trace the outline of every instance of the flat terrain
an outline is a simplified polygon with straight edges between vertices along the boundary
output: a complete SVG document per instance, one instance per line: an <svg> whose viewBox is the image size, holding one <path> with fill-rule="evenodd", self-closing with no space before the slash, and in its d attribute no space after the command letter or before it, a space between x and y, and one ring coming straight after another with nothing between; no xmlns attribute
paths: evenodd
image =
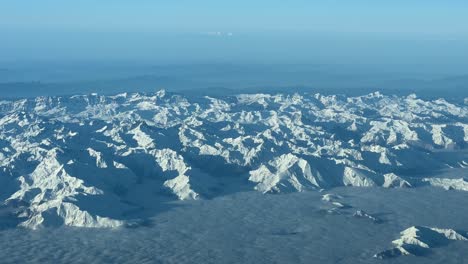
<svg viewBox="0 0 468 264"><path fill-rule="evenodd" d="M464 263L468 257L468 241L456 241L431 249L423 256L403 256L386 260L373 259L374 254L391 247L391 241L398 238L400 231L414 225L468 230L467 192L451 191L430 187L407 189L362 188L340 187L321 192L311 191L287 194L261 194L257 192L239 193L209 200L174 202L171 209L162 213L147 221L146 225L135 228L110 229L76 228L47 228L39 230L7 229L0 232L0 262L5 263L178 263ZM332 207L321 196L327 193L341 194L343 202L350 206L335 213L326 212ZM357 210L363 210L381 219L382 223L374 223L368 219L351 216Z"/></svg>

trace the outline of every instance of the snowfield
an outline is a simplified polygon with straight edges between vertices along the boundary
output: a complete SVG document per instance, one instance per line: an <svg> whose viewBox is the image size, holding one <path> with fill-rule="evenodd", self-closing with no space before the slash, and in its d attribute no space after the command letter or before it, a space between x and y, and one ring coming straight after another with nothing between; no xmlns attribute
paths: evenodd
<svg viewBox="0 0 468 264"><path fill-rule="evenodd" d="M325 215L346 215L373 224L385 225L385 221L361 208L356 208L345 198L329 192L337 188L357 187L370 191L375 189L422 190L438 188L442 191L465 193L468 189L468 105L449 102L443 99L429 101L420 99L415 95L403 97L384 95L378 92L358 97L312 94L247 94L219 97L187 97L162 90L152 94L128 93L111 96L92 94L67 97L40 97L29 99L0 101L0 193L2 226L35 229L54 227L122 228L144 226L147 221L166 211L176 200L181 207L196 200L217 199L246 192L271 193L291 193L311 191L323 195L316 200L330 207L318 210ZM407 223L400 239L393 242L395 247L374 252L376 258L387 258L402 255L418 255L414 246L429 249L433 239L466 240L466 233L458 233L450 227L424 226L417 223ZM456 175L435 173L448 170L457 171Z"/></svg>

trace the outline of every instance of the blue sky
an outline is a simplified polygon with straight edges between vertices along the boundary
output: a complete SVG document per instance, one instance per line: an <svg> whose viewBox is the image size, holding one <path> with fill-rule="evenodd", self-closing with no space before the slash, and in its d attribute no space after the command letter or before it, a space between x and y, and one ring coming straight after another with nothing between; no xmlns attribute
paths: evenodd
<svg viewBox="0 0 468 264"><path fill-rule="evenodd" d="M181 32L194 31L276 31L282 30L348 32L396 32L454 34L468 34L468 2L461 0L440 1L432 0L406 0L380 1L358 0L349 1L341 0L292 0L288 1L268 0L239 0L235 1L195 0L102 0L98 1L84 0L79 1L59 0L2 0L0 12L0 27L4 29L67 30L135 31L135 30L152 32L171 31Z"/></svg>
<svg viewBox="0 0 468 264"><path fill-rule="evenodd" d="M396 60L409 57L422 63L427 61L460 62L466 59L468 36L468 4L466 0L437 1L433 0L395 0L391 1L347 0L291 0L287 1L271 0L239 0L235 1L205 0L192 1L186 0L84 0L78 1L56 0L0 0L0 33L4 36L0 46L0 57L7 60L24 59L49 59L96 58L149 59L169 61L197 60L241 60L264 61L275 58L279 61L336 62L347 59L357 61L360 56L370 63L374 60Z"/></svg>

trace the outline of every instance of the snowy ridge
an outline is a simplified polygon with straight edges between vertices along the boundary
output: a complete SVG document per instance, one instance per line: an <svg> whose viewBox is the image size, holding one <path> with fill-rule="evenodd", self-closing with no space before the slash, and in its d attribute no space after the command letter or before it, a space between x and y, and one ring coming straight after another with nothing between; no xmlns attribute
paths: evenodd
<svg viewBox="0 0 468 264"><path fill-rule="evenodd" d="M375 255L376 258L384 259L396 257L404 255L422 255L429 249L443 245L451 241L468 241L468 234L464 232L461 233L452 229L444 229L418 226L414 226L405 230L400 233L400 238L393 241L392 244L396 246L391 249L383 251Z"/></svg>
<svg viewBox="0 0 468 264"><path fill-rule="evenodd" d="M422 182L427 183L432 186L442 187L443 188L447 190L453 190L468 191L468 182L467 180L463 178L457 179L435 178L424 178L423 177Z"/></svg>
<svg viewBox="0 0 468 264"><path fill-rule="evenodd" d="M369 214L362 210L358 210L352 215L355 217L359 218L363 218L368 219L375 223L381 223L382 221L382 220L370 214Z"/></svg>
<svg viewBox="0 0 468 264"><path fill-rule="evenodd" d="M96 227L116 227L145 216L147 210L159 210L159 205L172 200L203 199L243 190L256 190L263 193L292 192L325 189L341 186L397 188L430 185L451 190L468 191L467 183L462 174L459 179L414 177L407 172L468 167L468 106L443 100L425 101L412 94L406 97L388 96L378 93L355 97L313 94L248 94L215 98L211 97L187 97L162 91L148 94L124 94L105 96L95 94L66 97L42 97L12 101L3 100L0 109L0 183L5 186L0 192L0 198L5 206L13 207L21 226L33 228L50 225L62 225Z"/></svg>

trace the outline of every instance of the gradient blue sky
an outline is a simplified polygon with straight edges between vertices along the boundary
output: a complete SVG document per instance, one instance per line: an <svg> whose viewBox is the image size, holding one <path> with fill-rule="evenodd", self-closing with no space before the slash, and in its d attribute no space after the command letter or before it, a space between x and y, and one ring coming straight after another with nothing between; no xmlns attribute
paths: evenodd
<svg viewBox="0 0 468 264"><path fill-rule="evenodd" d="M383 1L357 0L351 1L325 0L321 1L305 0L280 1L276 0L239 0L235 1L205 0L192 1L184 0L84 0L78 1L56 0L1 0L0 17L0 33L3 37L0 43L0 57L5 60L50 59L142 59L166 61L238 60L251 61L329 62L338 63L347 60L356 61L360 58L369 63L376 61L403 62L405 57L421 63L427 62L460 63L467 59L468 29L468 0L403 0ZM219 36L212 32L222 32Z"/></svg>
<svg viewBox="0 0 468 264"><path fill-rule="evenodd" d="M203 0L102 0L98 1L84 0L77 1L59 0L2 0L0 12L0 26L5 29L63 30L144 31L255 31L287 30L306 31L361 32L396 32L454 34L468 34L468 2L463 0L442 1L438 0L399 0L387 1L355 0L351 1L339 0L292 0L288 1L270 0L239 0L235 1Z"/></svg>

